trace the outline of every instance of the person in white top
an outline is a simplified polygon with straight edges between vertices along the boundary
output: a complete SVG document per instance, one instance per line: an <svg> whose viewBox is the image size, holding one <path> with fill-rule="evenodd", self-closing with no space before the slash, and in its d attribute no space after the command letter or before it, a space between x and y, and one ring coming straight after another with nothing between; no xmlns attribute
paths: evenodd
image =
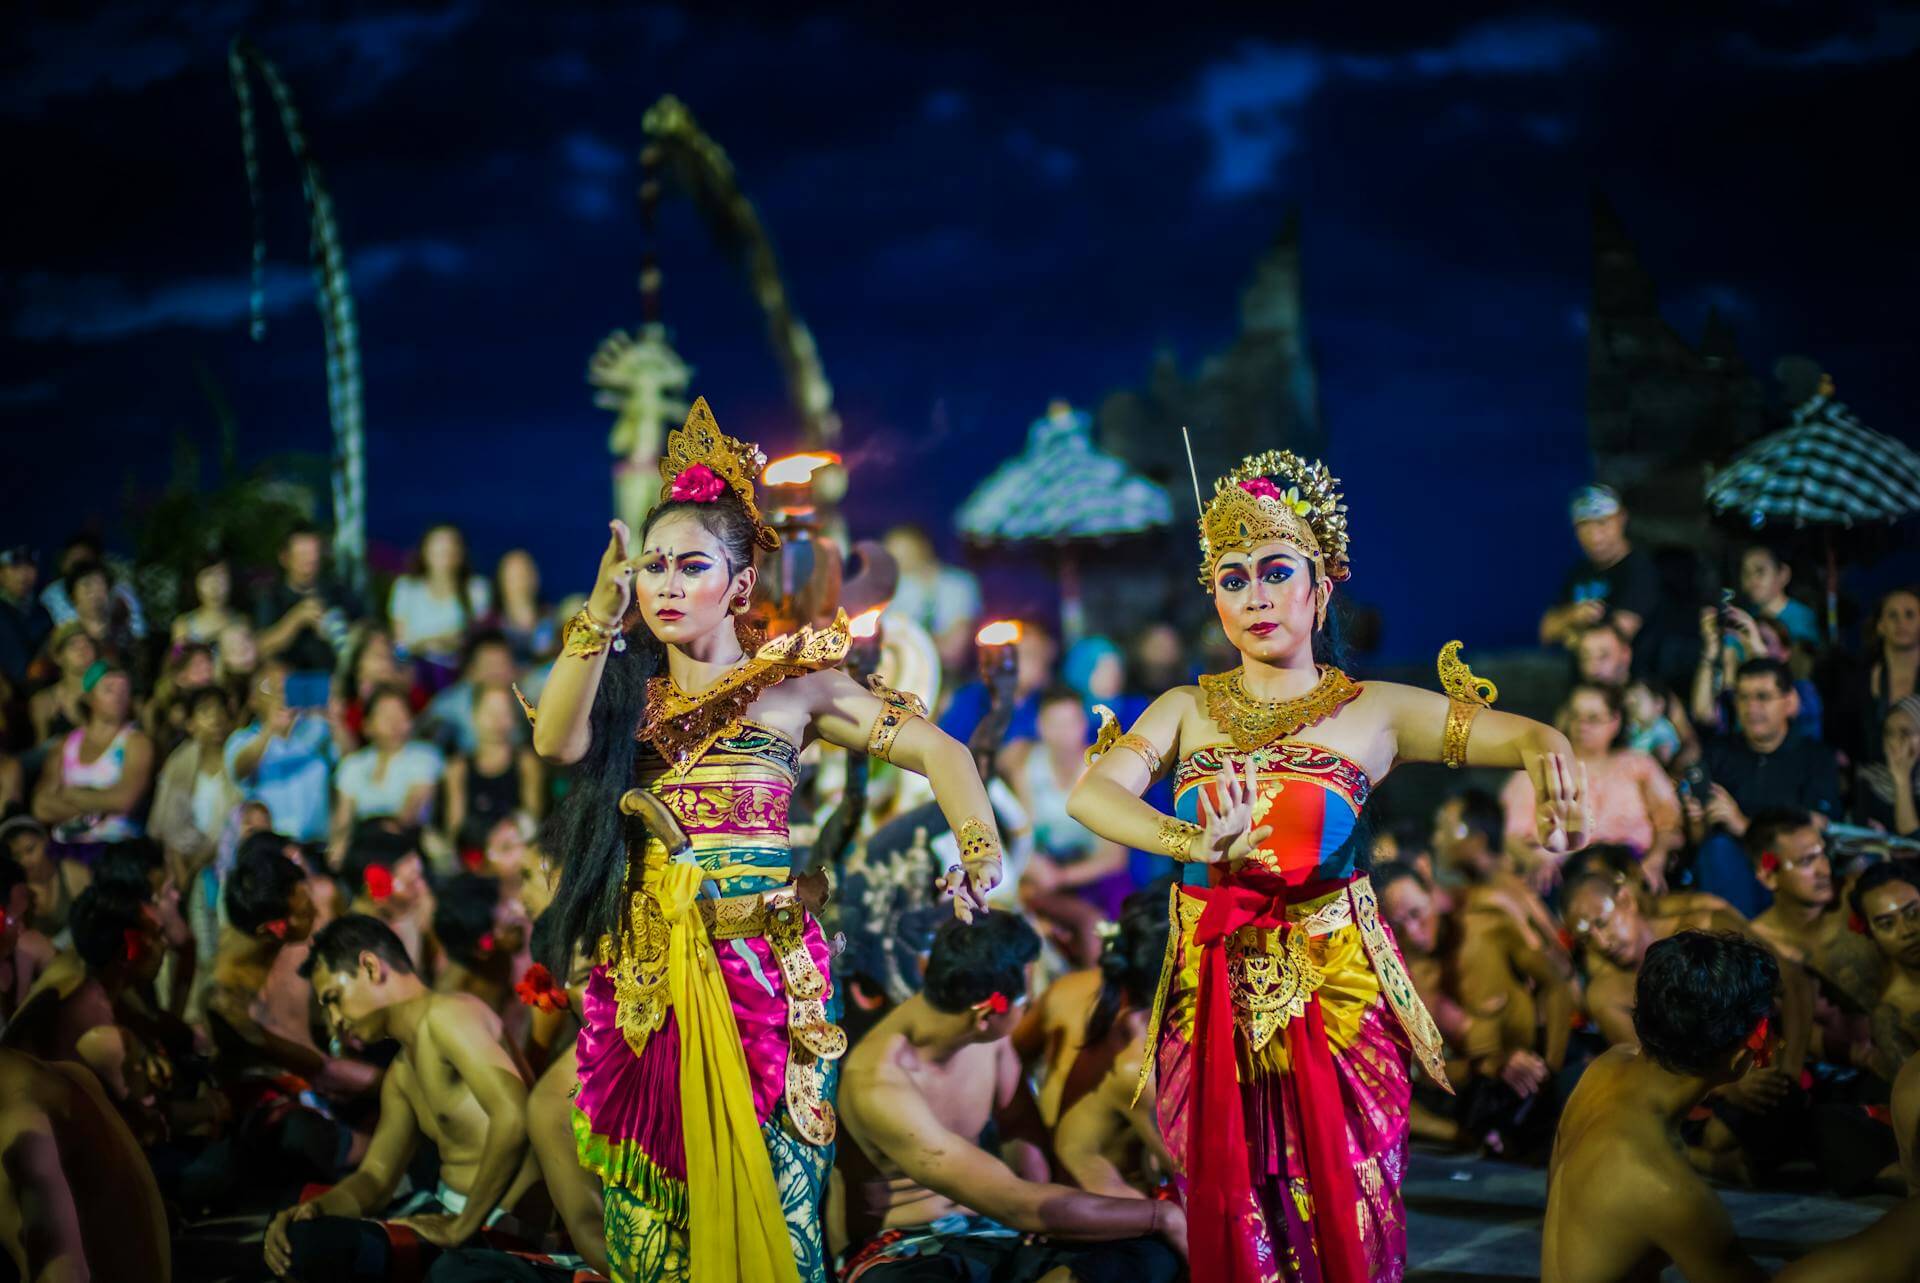
<svg viewBox="0 0 1920 1283"><path fill-rule="evenodd" d="M430 822L438 784L445 769L440 752L426 743L409 740L414 720L405 691L390 686L371 695L364 724L367 746L345 757L335 774L335 807L332 826L334 847L343 853L356 823L369 818L391 817L413 826Z"/></svg>
<svg viewBox="0 0 1920 1283"><path fill-rule="evenodd" d="M430 528L423 537L416 555L414 572L396 578L391 591L388 613L396 645L403 654L449 674L456 668L465 640L475 621L491 611L491 587L483 577L471 574L465 540L457 526L442 524Z"/></svg>

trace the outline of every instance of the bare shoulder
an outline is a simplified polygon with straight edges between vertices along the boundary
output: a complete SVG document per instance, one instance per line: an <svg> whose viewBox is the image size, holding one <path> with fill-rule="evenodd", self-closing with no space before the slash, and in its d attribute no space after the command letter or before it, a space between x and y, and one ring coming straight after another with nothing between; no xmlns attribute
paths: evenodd
<svg viewBox="0 0 1920 1283"><path fill-rule="evenodd" d="M488 1038L498 1038L501 1020L485 1002L470 993L458 992L436 993L432 995L425 1014L426 1021L437 1035L470 1033L476 1030L484 1030Z"/></svg>

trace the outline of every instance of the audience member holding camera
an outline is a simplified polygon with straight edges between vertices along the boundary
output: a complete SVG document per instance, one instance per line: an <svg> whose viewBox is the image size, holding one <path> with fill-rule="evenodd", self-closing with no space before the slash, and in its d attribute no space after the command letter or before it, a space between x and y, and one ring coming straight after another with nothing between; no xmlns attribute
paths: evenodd
<svg viewBox="0 0 1920 1283"><path fill-rule="evenodd" d="M1710 738L1703 753L1702 772L1687 778L1683 801L1692 836L1699 845L1694 864L1694 885L1729 902L1750 919L1772 903L1741 844L1753 814L1763 808L1793 808L1814 813L1819 824L1838 815L1840 788L1834 753L1824 743L1793 733L1792 724L1800 702L1787 666L1775 659L1752 659L1741 665L1735 677L1736 732Z"/></svg>

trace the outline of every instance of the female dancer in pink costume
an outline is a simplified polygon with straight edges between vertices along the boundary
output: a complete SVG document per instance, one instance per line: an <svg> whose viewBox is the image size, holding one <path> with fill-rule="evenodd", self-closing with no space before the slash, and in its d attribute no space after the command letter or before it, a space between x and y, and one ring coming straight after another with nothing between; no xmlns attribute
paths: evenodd
<svg viewBox="0 0 1920 1283"><path fill-rule="evenodd" d="M1447 696L1398 684L1353 681L1331 663L1324 622L1334 585L1349 576L1345 509L1335 481L1320 464L1273 452L1249 458L1219 483L1201 518L1202 576L1241 666L1162 695L1124 736L1110 722L1070 803L1073 815L1102 836L1132 847L1163 850L1185 865L1171 897L1171 932L1142 1080L1158 1070L1158 1120L1183 1173L1193 1277L1215 1283L1347 1283L1403 1277L1406 1233L1399 1195L1408 1133L1408 1044L1433 1080L1445 1084L1438 1034L1410 983L1365 874L1363 807L1375 783L1399 762L1525 768L1534 782L1540 840L1555 851L1579 845L1585 832L1583 781L1560 732L1527 719L1482 710L1491 697L1447 648L1440 665ZM1164 815L1139 799L1167 762L1174 765L1176 815Z"/></svg>

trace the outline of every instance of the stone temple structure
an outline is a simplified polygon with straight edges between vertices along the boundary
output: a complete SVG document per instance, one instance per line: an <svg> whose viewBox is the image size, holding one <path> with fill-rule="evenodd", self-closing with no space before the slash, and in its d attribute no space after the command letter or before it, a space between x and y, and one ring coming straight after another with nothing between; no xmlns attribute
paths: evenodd
<svg viewBox="0 0 1920 1283"><path fill-rule="evenodd" d="M1202 490L1210 495L1213 481L1251 452L1283 447L1318 458L1326 447L1302 298L1298 217L1291 213L1243 287L1240 300L1240 332L1230 345L1185 371L1171 351L1157 353L1143 385L1109 392L1098 410L1098 444L1165 488L1174 500L1174 530L1184 534L1196 519L1181 426L1190 427ZM1088 561L1085 573L1088 627L1131 632L1144 617L1183 618L1206 603L1191 581L1192 540L1163 537L1141 541ZM1167 574L1141 575L1143 560L1168 570Z"/></svg>
<svg viewBox="0 0 1920 1283"><path fill-rule="evenodd" d="M1258 261L1240 299L1240 333L1226 350L1205 357L1191 374L1183 372L1171 352L1159 353L1143 387L1110 392L1099 410L1100 443L1176 495L1192 495L1180 427L1190 426L1203 490L1250 452L1281 447L1318 458L1325 445L1302 300L1298 214L1288 216L1272 246Z"/></svg>
<svg viewBox="0 0 1920 1283"><path fill-rule="evenodd" d="M1660 315L1655 285L1610 204L1596 195L1593 206L1593 290L1589 311L1588 412L1589 438L1597 478L1621 491L1631 508L1638 537L1653 543L1698 546L1706 532L1700 492L1706 475L1766 430L1763 388L1740 356L1731 328L1717 310L1710 311L1697 346L1682 338Z"/></svg>

